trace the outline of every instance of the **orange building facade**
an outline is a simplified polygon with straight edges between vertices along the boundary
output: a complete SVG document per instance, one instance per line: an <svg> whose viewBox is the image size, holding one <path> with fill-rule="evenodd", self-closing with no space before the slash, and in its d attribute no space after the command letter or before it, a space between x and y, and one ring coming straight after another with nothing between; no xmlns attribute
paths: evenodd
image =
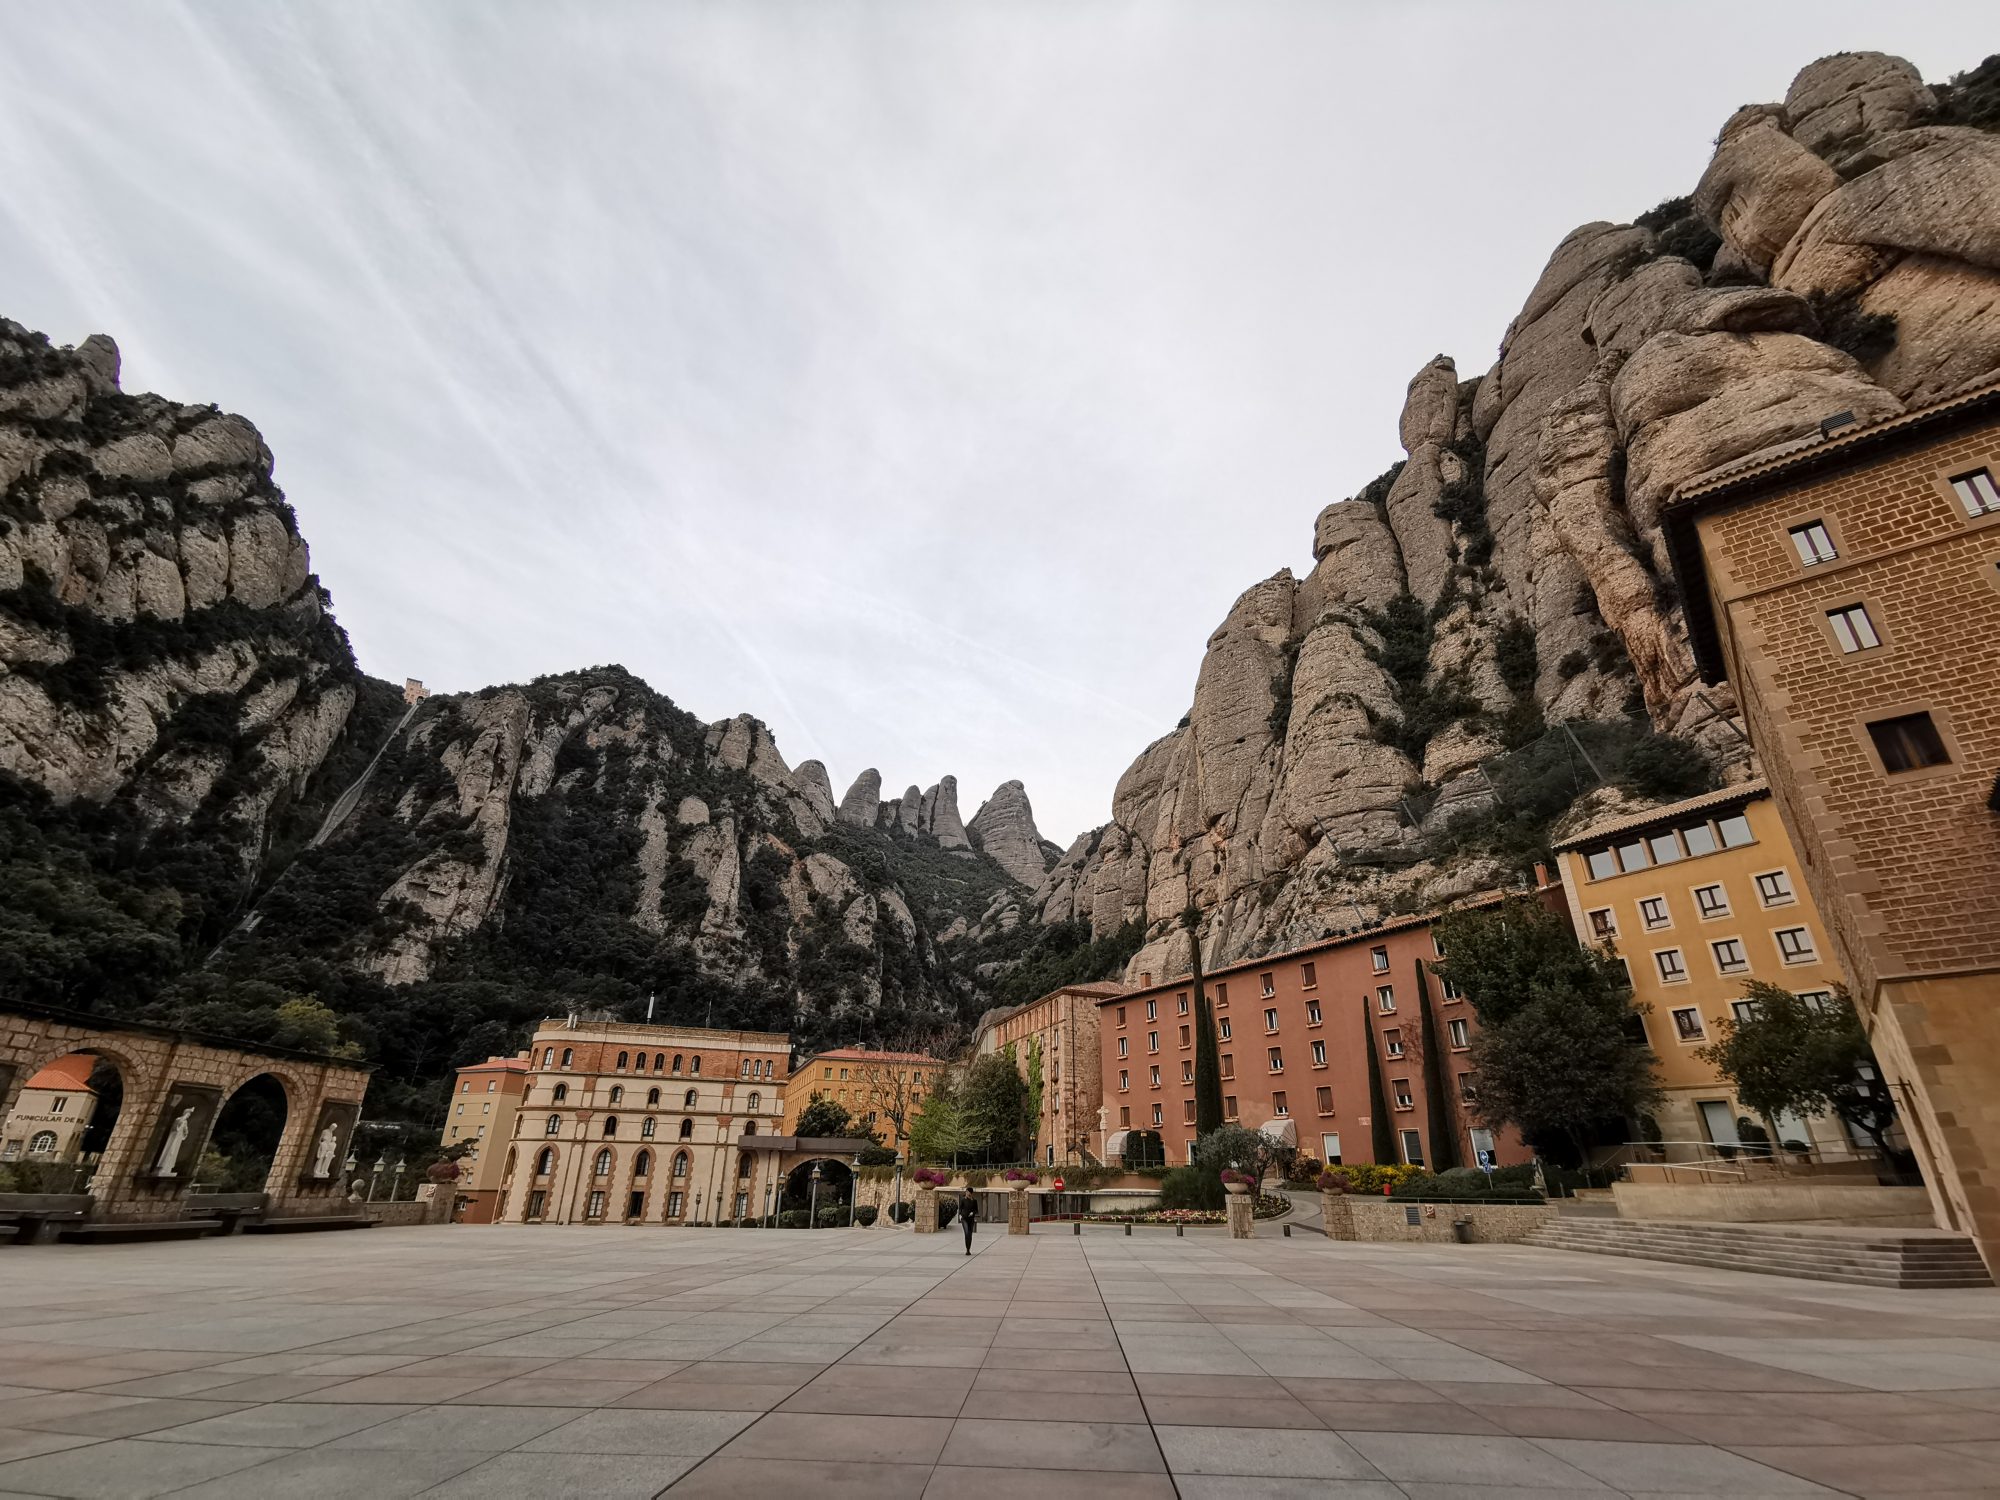
<svg viewBox="0 0 2000 1500"><path fill-rule="evenodd" d="M1523 1163L1532 1156L1515 1132L1481 1127L1469 1107L1477 1092L1467 1052L1476 1023L1470 1006L1428 968L1440 955L1428 915L1223 968L1204 975L1216 1018L1226 1121L1290 1138L1304 1154L1339 1165L1390 1161L1425 1166ZM1191 981L1185 976L1102 999L1099 1003L1103 1098L1108 1118L1105 1151L1115 1159L1125 1131L1159 1131L1170 1163L1189 1161L1195 1139L1194 1024ZM1382 1119L1371 1102L1370 1049L1381 1062ZM1427 1033L1437 1054L1427 1070L1423 1054ZM1441 1090L1435 1113L1427 1073Z"/></svg>
<svg viewBox="0 0 2000 1500"><path fill-rule="evenodd" d="M1681 492L1662 515L1698 661L1707 680L1729 680L1884 1071L1897 1088L1912 1145L1923 1160L1940 1224L1973 1234L1991 1266L2000 1267L2000 892L2000 384L1865 426L1831 426L1819 441L1763 462L1742 465Z"/></svg>
<svg viewBox="0 0 2000 1500"><path fill-rule="evenodd" d="M531 1053L525 1052L512 1057L493 1057L457 1070L441 1144L450 1147L470 1142L469 1152L459 1159L460 1177L451 1185L454 1193L453 1222L476 1224L492 1223L499 1206L500 1191L519 1108L526 1095Z"/></svg>
<svg viewBox="0 0 2000 1500"><path fill-rule="evenodd" d="M815 1097L823 1097L846 1108L856 1122L879 1133L884 1144L900 1149L907 1145L909 1123L950 1064L925 1054L842 1048L816 1054L799 1062L783 1092L783 1134L794 1136L800 1116Z"/></svg>

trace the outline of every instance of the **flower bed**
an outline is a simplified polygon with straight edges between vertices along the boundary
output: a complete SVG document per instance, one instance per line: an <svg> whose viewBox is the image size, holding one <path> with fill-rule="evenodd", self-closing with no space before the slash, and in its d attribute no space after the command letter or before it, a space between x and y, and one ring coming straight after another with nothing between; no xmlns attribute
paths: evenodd
<svg viewBox="0 0 2000 1500"><path fill-rule="evenodd" d="M1142 1211L1087 1214L1083 1216L1085 1222L1146 1224L1219 1226L1226 1223L1226 1215L1220 1212L1188 1209L1156 1209Z"/></svg>

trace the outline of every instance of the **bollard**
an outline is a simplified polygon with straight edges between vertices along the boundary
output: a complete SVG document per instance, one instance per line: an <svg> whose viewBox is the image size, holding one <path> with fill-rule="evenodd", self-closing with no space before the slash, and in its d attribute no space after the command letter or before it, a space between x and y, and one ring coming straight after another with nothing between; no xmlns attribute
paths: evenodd
<svg viewBox="0 0 2000 1500"><path fill-rule="evenodd" d="M1185 1225L1177 1223L1175 1227L1177 1237L1184 1237L1184 1233Z"/></svg>
<svg viewBox="0 0 2000 1500"><path fill-rule="evenodd" d="M1132 1230L1132 1226L1129 1222L1124 1225L1124 1233L1126 1237L1130 1237Z"/></svg>
<svg viewBox="0 0 2000 1500"><path fill-rule="evenodd" d="M1292 1226L1288 1223L1283 1226L1283 1237L1291 1237Z"/></svg>
<svg viewBox="0 0 2000 1500"><path fill-rule="evenodd" d="M1073 1222L1073 1235L1080 1237L1081 1231L1081 1220Z"/></svg>

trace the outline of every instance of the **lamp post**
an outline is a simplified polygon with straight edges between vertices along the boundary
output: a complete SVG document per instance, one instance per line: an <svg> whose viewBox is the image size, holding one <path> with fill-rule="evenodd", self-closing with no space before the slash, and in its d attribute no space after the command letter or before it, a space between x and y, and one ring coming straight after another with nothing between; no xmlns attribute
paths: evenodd
<svg viewBox="0 0 2000 1500"><path fill-rule="evenodd" d="M391 1201L396 1201L400 1193L400 1186L407 1167L406 1159L399 1157L393 1168L391 1194Z"/></svg>
<svg viewBox="0 0 2000 1500"><path fill-rule="evenodd" d="M903 1150L897 1149L894 1167L894 1198L895 1208L892 1214L892 1223L900 1224L901 1220L901 1189L906 1157Z"/></svg>
<svg viewBox="0 0 2000 1500"><path fill-rule="evenodd" d="M848 1227L853 1227L858 1206L858 1189L859 1185L857 1156L856 1162L850 1164L850 1215Z"/></svg>
<svg viewBox="0 0 2000 1500"><path fill-rule="evenodd" d="M818 1187L821 1176L821 1165L815 1161L810 1172L809 1219L808 1228L818 1228L816 1205Z"/></svg>
<svg viewBox="0 0 2000 1500"><path fill-rule="evenodd" d="M702 1190L697 1190L694 1196L694 1215L691 1222L697 1225L701 1224L701 1207L703 1196Z"/></svg>
<svg viewBox="0 0 2000 1500"><path fill-rule="evenodd" d="M388 1165L385 1151L371 1167L369 1184L367 1194L367 1201L373 1202L377 1191L380 1179Z"/></svg>
<svg viewBox="0 0 2000 1500"><path fill-rule="evenodd" d="M775 1184L767 1180L764 1190L764 1217L766 1221L765 1227L775 1227L774 1205L775 1193Z"/></svg>

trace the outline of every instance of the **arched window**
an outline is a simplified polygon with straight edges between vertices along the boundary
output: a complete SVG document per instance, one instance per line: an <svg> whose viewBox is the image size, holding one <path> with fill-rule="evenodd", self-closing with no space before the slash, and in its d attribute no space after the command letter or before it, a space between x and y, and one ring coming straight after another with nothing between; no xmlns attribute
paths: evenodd
<svg viewBox="0 0 2000 1500"><path fill-rule="evenodd" d="M654 1136L656 1128L656 1120L649 1116L643 1119L641 1127L641 1134L642 1138L650 1139Z"/></svg>
<svg viewBox="0 0 2000 1500"><path fill-rule="evenodd" d="M699 1076L701 1069L701 1060L700 1055L696 1054L691 1057L690 1070L692 1075Z"/></svg>
<svg viewBox="0 0 2000 1500"><path fill-rule="evenodd" d="M754 1119L745 1122L744 1128L742 1132L743 1136L750 1137L757 1135L757 1123Z"/></svg>
<svg viewBox="0 0 2000 1500"><path fill-rule="evenodd" d="M609 1102L614 1103L621 1102L624 1095L624 1090L622 1085L614 1085L609 1092Z"/></svg>
<svg viewBox="0 0 2000 1500"><path fill-rule="evenodd" d="M665 1063L665 1053L655 1053L653 1060L653 1070L656 1072L663 1070Z"/></svg>
<svg viewBox="0 0 2000 1500"><path fill-rule="evenodd" d="M538 1176L547 1176L553 1172L557 1152L551 1147L545 1147L537 1154L534 1173Z"/></svg>
<svg viewBox="0 0 2000 1500"><path fill-rule="evenodd" d="M748 1095L747 1104L748 1109L753 1112L758 1111L761 1107L761 1092L753 1091Z"/></svg>
<svg viewBox="0 0 2000 1500"><path fill-rule="evenodd" d="M552 1067L554 1060L554 1051L553 1047L547 1047L544 1051L541 1065L545 1068Z"/></svg>
<svg viewBox="0 0 2000 1500"><path fill-rule="evenodd" d="M573 1062L573 1049L567 1047L563 1049L561 1057L561 1067L566 1068L571 1067Z"/></svg>
<svg viewBox="0 0 2000 1500"><path fill-rule="evenodd" d="M678 1074L682 1071L683 1065L683 1060L682 1055L676 1054L673 1059L672 1068L673 1073Z"/></svg>
<svg viewBox="0 0 2000 1500"><path fill-rule="evenodd" d="M558 1082L552 1089L552 1102L563 1102L568 1097L568 1089L567 1084Z"/></svg>
<svg viewBox="0 0 2000 1500"><path fill-rule="evenodd" d="M559 1134L561 1122L561 1116L552 1114L548 1116L545 1125L545 1135L552 1136Z"/></svg>
<svg viewBox="0 0 2000 1500"><path fill-rule="evenodd" d="M615 1137L618 1129L618 1118L608 1114L604 1119L601 1133L605 1138Z"/></svg>
<svg viewBox="0 0 2000 1500"><path fill-rule="evenodd" d="M629 1067L629 1052L625 1051L621 1051L617 1057L616 1068L623 1071Z"/></svg>
<svg viewBox="0 0 2000 1500"><path fill-rule="evenodd" d="M696 1107L698 1096L697 1090L690 1088L685 1092L684 1099L684 1107L689 1108Z"/></svg>
<svg viewBox="0 0 2000 1500"><path fill-rule="evenodd" d="M692 1138L694 1122L690 1119L684 1119L680 1122L678 1137L684 1140Z"/></svg>
<svg viewBox="0 0 2000 1500"><path fill-rule="evenodd" d="M42 1131L34 1135L29 1142L28 1155L39 1156L53 1155L57 1147L57 1134L52 1131Z"/></svg>
<svg viewBox="0 0 2000 1500"><path fill-rule="evenodd" d="M739 1070L739 1077L745 1078L749 1077L752 1065L752 1060L748 1058L741 1059Z"/></svg>
<svg viewBox="0 0 2000 1500"><path fill-rule="evenodd" d="M651 1156L649 1151L642 1150L634 1157L633 1174L634 1178L644 1178L650 1175Z"/></svg>
<svg viewBox="0 0 2000 1500"><path fill-rule="evenodd" d="M688 1176L691 1162L691 1158L686 1151L676 1153L673 1159L671 1175L676 1179L684 1179Z"/></svg>
<svg viewBox="0 0 2000 1500"><path fill-rule="evenodd" d="M600 1177L610 1175L613 1163L613 1151L609 1148L603 1148L597 1153L593 1163L593 1175Z"/></svg>
<svg viewBox="0 0 2000 1500"><path fill-rule="evenodd" d="M648 1092L646 1101L649 1106L656 1106L660 1103L661 1097L661 1090L657 1087L652 1087Z"/></svg>

